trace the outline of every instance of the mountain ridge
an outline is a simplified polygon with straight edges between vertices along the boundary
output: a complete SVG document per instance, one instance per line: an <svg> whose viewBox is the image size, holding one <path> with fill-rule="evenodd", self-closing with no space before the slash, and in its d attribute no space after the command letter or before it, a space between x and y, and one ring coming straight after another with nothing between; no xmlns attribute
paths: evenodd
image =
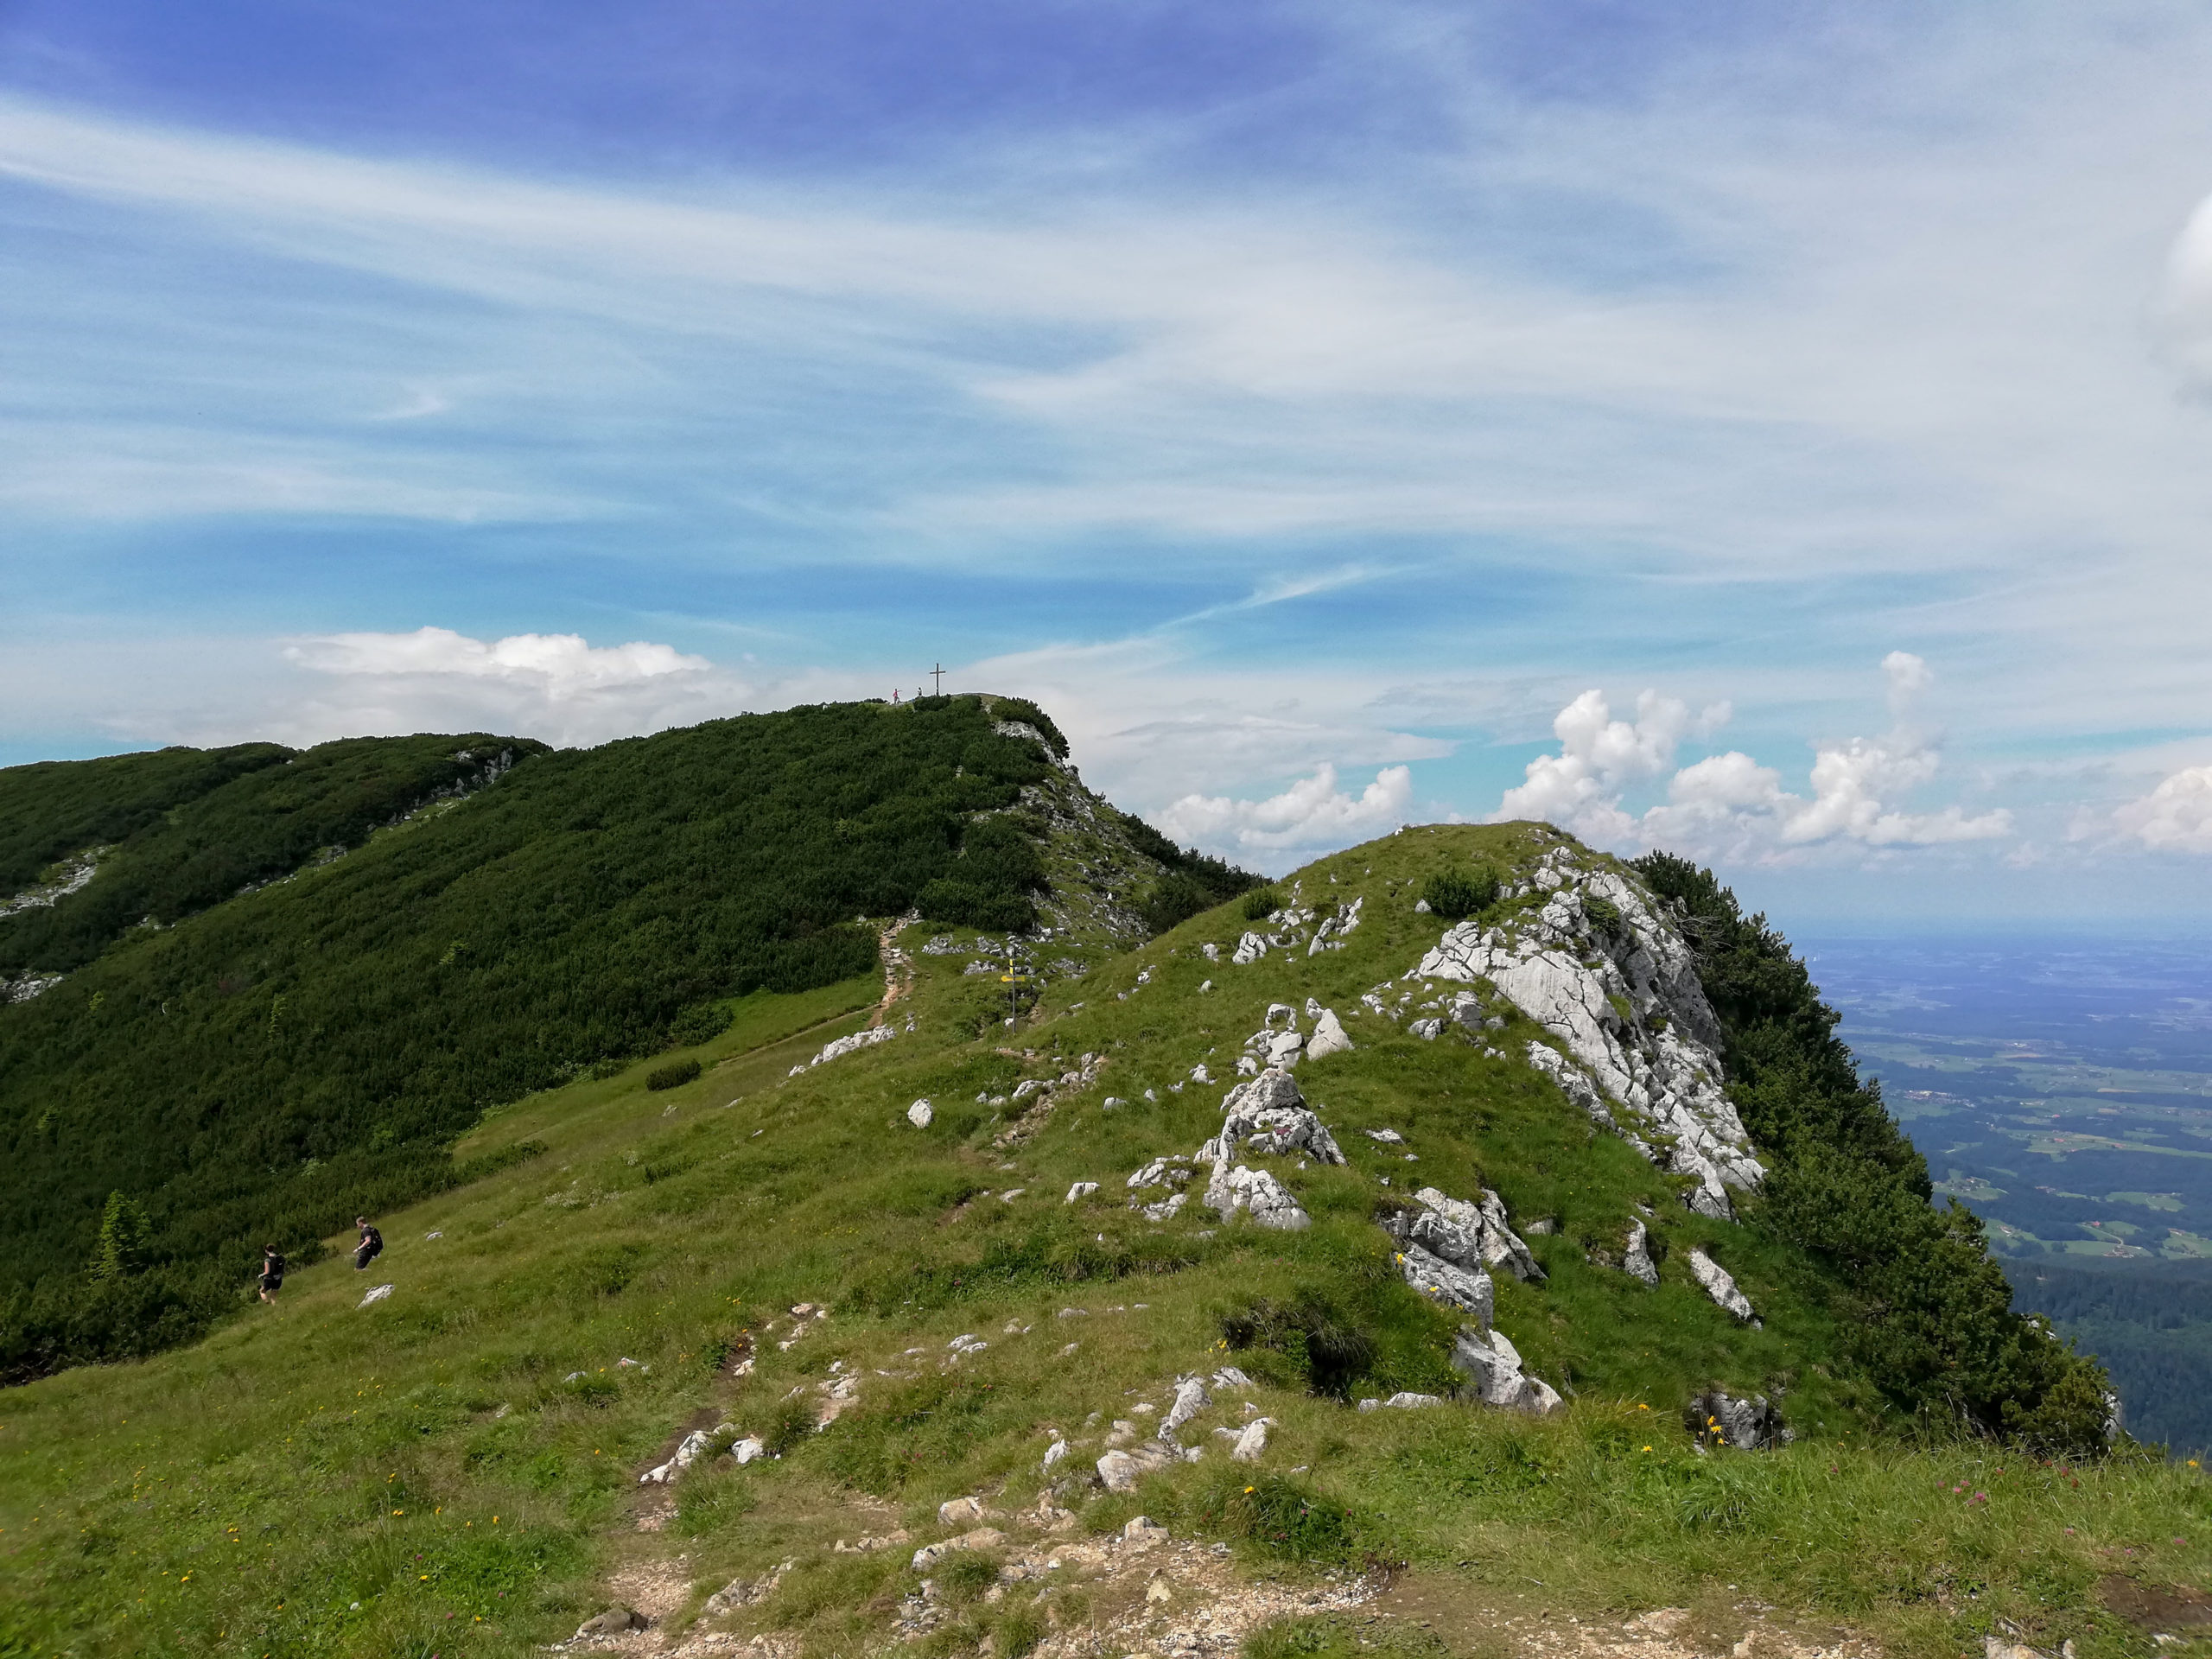
<svg viewBox="0 0 2212 1659"><path fill-rule="evenodd" d="M2202 1573L2202 1477L2109 1444L2098 1374L2011 1310L1972 1217L1929 1205L1925 1168L1855 1071L1787 943L1693 866L1620 863L1542 825L1419 827L1333 855L1131 943L1129 884L1171 876L1032 724L1030 775L984 815L1035 821L1036 920L1013 931L898 912L893 1015L855 1045L887 992L881 966L806 991L751 991L723 1027L673 1051L701 1063L691 1080L650 1087L651 1055L485 1109L450 1147L462 1160L543 1148L381 1219L390 1249L369 1275L324 1258L194 1342L134 1364L66 1370L10 1395L19 1478L0 1498L23 1639L126 1652L152 1630L174 1651L524 1651L621 1599L625 1618L579 1643L666 1652L1172 1653L1355 1651L1345 1610L1383 1606L1401 1562L1430 1602L1467 1610L1443 1646L1489 1652L1525 1578L1578 1617L1701 1606L1751 1640L1719 1586L1930 1656L2005 1630L2101 1657L2151 1649L2096 1587L2107 1558L2156 1586ZM1287 1593L1243 1599L1229 1571Z"/></svg>

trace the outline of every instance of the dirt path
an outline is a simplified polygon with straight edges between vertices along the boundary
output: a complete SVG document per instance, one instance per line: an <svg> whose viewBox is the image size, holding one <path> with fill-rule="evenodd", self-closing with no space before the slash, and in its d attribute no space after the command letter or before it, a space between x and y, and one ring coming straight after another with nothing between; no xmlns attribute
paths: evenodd
<svg viewBox="0 0 2212 1659"><path fill-rule="evenodd" d="M879 944L886 974L886 994L870 1017L869 1028L879 1028L885 1023L894 1004L910 993L914 977L912 957L894 943L904 931L919 919L918 912L911 912L887 925L879 934Z"/></svg>

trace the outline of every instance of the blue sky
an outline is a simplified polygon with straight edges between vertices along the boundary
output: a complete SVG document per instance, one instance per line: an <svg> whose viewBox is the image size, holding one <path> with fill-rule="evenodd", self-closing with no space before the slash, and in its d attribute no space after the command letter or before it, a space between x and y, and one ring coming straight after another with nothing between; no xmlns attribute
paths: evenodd
<svg viewBox="0 0 2212 1659"><path fill-rule="evenodd" d="M178 742L486 726L581 743L748 708L913 689L940 659L957 684L1036 695L1069 728L1087 779L1175 832L1268 869L1414 819L1540 812L1610 846L1691 850L1781 916L1908 920L2050 912L2212 916L2212 560L2211 16L2184 5L1516 5L485 3L0 3L0 764Z"/></svg>

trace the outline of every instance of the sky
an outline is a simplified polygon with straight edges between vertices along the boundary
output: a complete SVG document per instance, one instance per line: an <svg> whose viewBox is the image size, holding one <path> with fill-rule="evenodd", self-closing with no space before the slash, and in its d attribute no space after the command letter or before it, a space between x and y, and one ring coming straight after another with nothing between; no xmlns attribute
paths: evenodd
<svg viewBox="0 0 2212 1659"><path fill-rule="evenodd" d="M0 0L0 766L184 742L488 729L581 745L738 712L944 685L1035 696L1068 732L1085 780L1180 838L1272 873L1407 822L1543 816L1610 849L1688 853L1786 924L2212 920L2212 12L2185 3L1335 3L664 0Z"/></svg>

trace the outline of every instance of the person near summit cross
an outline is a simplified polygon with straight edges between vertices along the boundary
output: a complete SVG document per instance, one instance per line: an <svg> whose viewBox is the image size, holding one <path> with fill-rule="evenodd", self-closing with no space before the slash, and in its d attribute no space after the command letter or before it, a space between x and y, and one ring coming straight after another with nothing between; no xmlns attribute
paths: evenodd
<svg viewBox="0 0 2212 1659"><path fill-rule="evenodd" d="M365 1217L357 1217L357 1225L361 1230L354 1258L354 1267L357 1271L364 1269L382 1252L383 1243L380 1233Z"/></svg>
<svg viewBox="0 0 2212 1659"><path fill-rule="evenodd" d="M274 1244L264 1245L264 1260L259 1281L259 1300L264 1302L273 1303L283 1281L286 1265L285 1259Z"/></svg>

